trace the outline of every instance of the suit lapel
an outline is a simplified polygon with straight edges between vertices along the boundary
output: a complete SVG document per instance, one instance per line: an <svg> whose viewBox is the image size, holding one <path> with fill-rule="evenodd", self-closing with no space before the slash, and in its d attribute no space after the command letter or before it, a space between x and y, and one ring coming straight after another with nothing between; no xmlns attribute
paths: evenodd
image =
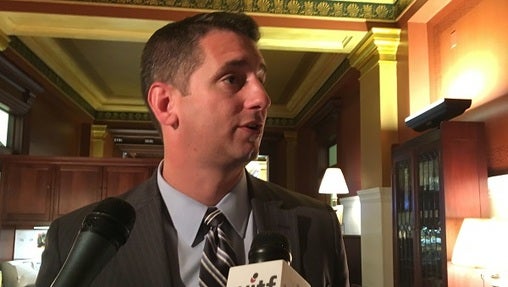
<svg viewBox="0 0 508 287"><path fill-rule="evenodd" d="M249 174L248 179L248 186L251 199L251 205L255 222L258 232L267 231L275 231L287 237L291 248L292 259L291 266L297 270L300 270L301 264L301 256L297 220L294 209L287 209L283 208L283 202L271 188L265 182L253 178Z"/></svg>
<svg viewBox="0 0 508 287"><path fill-rule="evenodd" d="M127 195L126 199L135 207L137 215L136 223L138 230L134 233L130 235L134 237L128 240L137 246L131 249L136 253L137 266L142 267L145 273L155 281L144 286L183 286L179 274L178 260L174 260L177 255L177 239L176 232L166 209L157 186L155 176L147 184Z"/></svg>

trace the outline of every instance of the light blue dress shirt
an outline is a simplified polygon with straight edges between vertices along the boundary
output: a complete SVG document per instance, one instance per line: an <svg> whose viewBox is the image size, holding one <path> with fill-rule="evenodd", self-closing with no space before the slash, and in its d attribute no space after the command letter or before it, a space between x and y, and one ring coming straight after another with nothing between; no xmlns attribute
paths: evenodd
<svg viewBox="0 0 508 287"><path fill-rule="evenodd" d="M162 177L162 163L158 166L157 181L159 189L177 232L178 240L177 244L179 265L181 278L185 286L198 286L198 281L200 262L204 245L204 240L193 246L196 236L205 213L208 207L198 202L170 186ZM247 185L246 174L244 173L239 183L216 205L225 215L228 220L233 226L237 236L233 243L240 265L248 263L246 259L255 233L255 225L249 200Z"/></svg>

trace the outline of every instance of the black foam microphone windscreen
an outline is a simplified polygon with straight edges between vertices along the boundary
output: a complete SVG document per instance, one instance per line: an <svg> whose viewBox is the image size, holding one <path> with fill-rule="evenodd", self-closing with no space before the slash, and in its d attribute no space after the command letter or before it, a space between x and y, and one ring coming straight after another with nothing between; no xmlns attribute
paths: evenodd
<svg viewBox="0 0 508 287"><path fill-rule="evenodd" d="M249 263L256 263L282 259L289 263L291 262L291 255L289 243L286 237L280 233L269 231L264 231L266 232L261 232L254 237L251 247L248 254Z"/></svg>
<svg viewBox="0 0 508 287"><path fill-rule="evenodd" d="M249 264L236 266L231 267L229 273L226 287L249 286L272 286L276 287L285 286L293 286L310 287L310 284L294 269L290 265L292 258L288 239L283 235L279 233L271 231L261 232L255 236L251 245L248 255Z"/></svg>
<svg viewBox="0 0 508 287"><path fill-rule="evenodd" d="M63 265L51 286L54 287L88 287L102 269L114 256L120 247L126 242L133 227L136 216L134 208L128 203L122 199L110 197L102 201L84 218L81 229L77 236L69 253Z"/></svg>

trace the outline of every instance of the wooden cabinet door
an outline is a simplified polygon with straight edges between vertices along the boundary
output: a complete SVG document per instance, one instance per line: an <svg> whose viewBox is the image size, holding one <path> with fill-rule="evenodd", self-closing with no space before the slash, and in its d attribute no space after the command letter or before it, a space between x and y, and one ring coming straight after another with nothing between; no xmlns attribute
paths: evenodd
<svg viewBox="0 0 508 287"><path fill-rule="evenodd" d="M51 166L47 164L27 163L16 163L12 162L3 167L2 182L3 195L2 202L2 220L4 224L12 224L23 223L36 225L49 223L51 219L52 181L52 170Z"/></svg>
<svg viewBox="0 0 508 287"><path fill-rule="evenodd" d="M102 166L72 165L60 165L56 171L56 195L54 219L76 209L97 201L101 199L102 170Z"/></svg>
<svg viewBox="0 0 508 287"><path fill-rule="evenodd" d="M103 182L104 191L103 198L109 197L116 196L125 192L132 188L141 183L150 177L154 168L150 166L109 166L105 167L104 174L104 184Z"/></svg>

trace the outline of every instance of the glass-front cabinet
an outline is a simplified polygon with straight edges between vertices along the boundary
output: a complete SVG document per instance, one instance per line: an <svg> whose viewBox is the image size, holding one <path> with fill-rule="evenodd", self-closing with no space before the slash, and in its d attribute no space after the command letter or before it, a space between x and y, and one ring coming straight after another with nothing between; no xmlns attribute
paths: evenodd
<svg viewBox="0 0 508 287"><path fill-rule="evenodd" d="M414 249L414 232L415 228L414 219L414 203L412 198L413 194L412 185L412 176L410 168L411 159L407 157L398 159L394 163L394 179L393 184L394 196L391 198L396 198L395 203L398 204L394 207L395 211L394 228L397 230L394 238L396 251L394 251L397 256L395 258L398 269L397 278L400 286L412 286L414 281L413 267L415 258Z"/></svg>
<svg viewBox="0 0 508 287"><path fill-rule="evenodd" d="M482 123L462 122L443 122L439 129L427 132L392 149L392 169L394 250L394 280L396 286L417 287L448 286L447 277L447 263L450 259L454 241L462 220L466 217L488 217L488 202L486 181L487 175L487 167Z"/></svg>

